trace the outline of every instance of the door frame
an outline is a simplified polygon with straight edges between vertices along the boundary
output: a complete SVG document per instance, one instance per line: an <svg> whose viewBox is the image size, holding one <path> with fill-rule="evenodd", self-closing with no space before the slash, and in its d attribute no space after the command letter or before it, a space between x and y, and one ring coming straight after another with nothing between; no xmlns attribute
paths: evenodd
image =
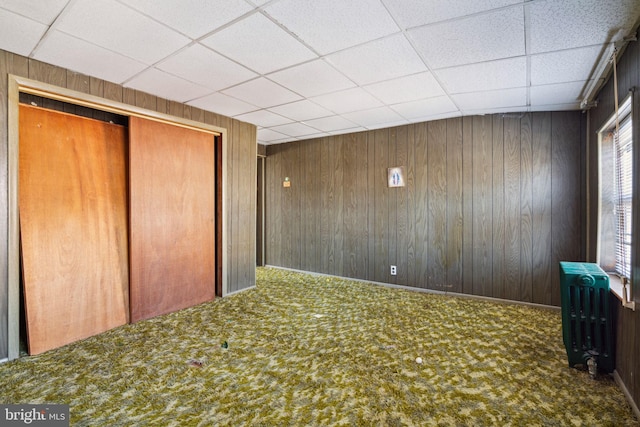
<svg viewBox="0 0 640 427"><path fill-rule="evenodd" d="M116 101L109 100L92 95L9 74L8 79L8 166L7 174L8 186L8 256L7 263L8 273L7 277L8 291L8 360L19 358L20 322L20 273L18 196L19 182L18 176L19 158L19 96L21 92L94 109L118 114L129 117L135 116L214 134L214 140L221 139L220 147L222 168L221 173L222 181L220 197L222 201L221 236L217 236L216 254L220 250L222 260L221 271L221 288L223 297L228 291L228 253L224 250L227 246L227 215L225 203L226 197L227 167L227 130L228 129L153 111Z"/></svg>

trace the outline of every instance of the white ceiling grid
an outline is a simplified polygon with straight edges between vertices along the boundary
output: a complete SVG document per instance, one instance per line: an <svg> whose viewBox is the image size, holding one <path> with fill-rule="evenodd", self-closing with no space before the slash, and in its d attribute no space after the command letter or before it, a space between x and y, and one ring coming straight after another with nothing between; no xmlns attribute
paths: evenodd
<svg viewBox="0 0 640 427"><path fill-rule="evenodd" d="M257 125L259 142L269 144L464 115L534 111L579 109L601 63L610 55L612 44L632 35L640 16L639 0L274 0L0 0L0 48Z"/></svg>

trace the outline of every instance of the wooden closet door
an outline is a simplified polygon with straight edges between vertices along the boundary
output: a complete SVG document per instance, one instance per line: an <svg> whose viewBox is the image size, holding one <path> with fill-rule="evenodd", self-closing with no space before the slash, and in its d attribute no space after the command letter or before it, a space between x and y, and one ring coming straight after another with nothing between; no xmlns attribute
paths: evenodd
<svg viewBox="0 0 640 427"><path fill-rule="evenodd" d="M215 148L213 135L195 130L135 117L130 118L130 267L131 271L130 284L131 318L133 322L174 311L214 299L215 293Z"/></svg>
<svg viewBox="0 0 640 427"><path fill-rule="evenodd" d="M67 114L24 105L19 106L19 204L24 292L29 353L36 354L99 333L128 322L128 266L126 156L126 129L120 126Z"/></svg>

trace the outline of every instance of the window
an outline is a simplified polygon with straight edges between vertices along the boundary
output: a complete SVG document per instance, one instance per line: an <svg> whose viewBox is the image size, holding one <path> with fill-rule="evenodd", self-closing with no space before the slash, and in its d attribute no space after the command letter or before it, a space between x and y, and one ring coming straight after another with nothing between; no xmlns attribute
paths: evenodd
<svg viewBox="0 0 640 427"><path fill-rule="evenodd" d="M600 131L600 163L601 189L600 196L599 263L605 271L615 274L625 279L631 279L632 206L633 158L631 100L629 95L619 108L617 120L615 114Z"/></svg>

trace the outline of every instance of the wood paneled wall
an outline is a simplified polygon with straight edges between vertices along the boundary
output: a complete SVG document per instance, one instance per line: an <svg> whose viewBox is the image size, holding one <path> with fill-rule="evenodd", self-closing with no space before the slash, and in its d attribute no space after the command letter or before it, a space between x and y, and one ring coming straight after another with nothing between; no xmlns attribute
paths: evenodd
<svg viewBox="0 0 640 427"><path fill-rule="evenodd" d="M227 221L227 241L224 249L227 253L228 292L235 292L255 285L255 271L256 149L256 126L193 107L154 96L99 79L0 50L0 198L2 202L0 210L0 360L7 357L8 307L7 270L7 231L8 227L7 192L7 146L8 134L7 111L7 96L8 74L20 76L158 112L197 121L227 129L226 151L227 169L224 204Z"/></svg>
<svg viewBox="0 0 640 427"><path fill-rule="evenodd" d="M633 128L634 166L634 181L633 198L634 202L632 263L633 295L636 302L636 312L616 305L617 321L616 331L616 369L627 389L633 398L636 406L640 406L640 311L638 307L640 300L640 174L640 111L640 42L631 42L617 63L618 81L618 95L620 103L634 89L632 112ZM598 105L589 111L588 148L588 176L589 200L588 215L589 219L588 248L588 260L596 262L598 186L598 137L597 132L615 112L613 79L610 75L608 82L597 95Z"/></svg>
<svg viewBox="0 0 640 427"><path fill-rule="evenodd" d="M456 118L277 145L267 146L266 261L271 265L400 285L552 305L560 305L558 261L584 259L583 218L584 209L583 162L585 116L579 112L542 112L518 115L493 115ZM402 188L387 188L387 167L404 166L406 186ZM390 265L397 265L397 276L390 276ZM282 186L287 177L291 187Z"/></svg>

